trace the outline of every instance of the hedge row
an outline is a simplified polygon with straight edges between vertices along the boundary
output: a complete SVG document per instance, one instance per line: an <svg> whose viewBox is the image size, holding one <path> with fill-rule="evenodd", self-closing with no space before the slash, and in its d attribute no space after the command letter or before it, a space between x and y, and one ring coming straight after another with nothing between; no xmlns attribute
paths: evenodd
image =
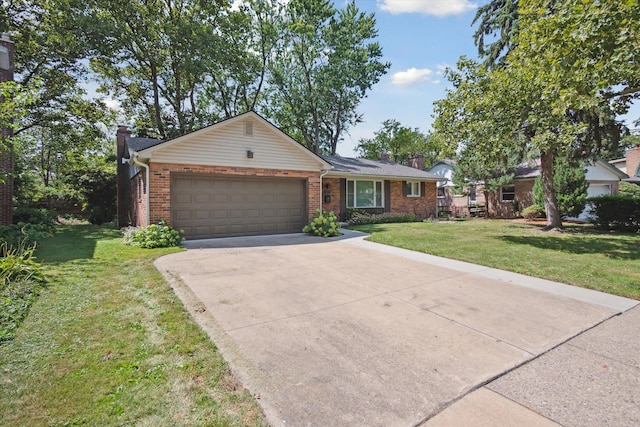
<svg viewBox="0 0 640 427"><path fill-rule="evenodd" d="M588 202L591 208L591 216L590 221L598 227L603 229L636 232L640 231L640 198L626 195L608 195L589 198Z"/></svg>

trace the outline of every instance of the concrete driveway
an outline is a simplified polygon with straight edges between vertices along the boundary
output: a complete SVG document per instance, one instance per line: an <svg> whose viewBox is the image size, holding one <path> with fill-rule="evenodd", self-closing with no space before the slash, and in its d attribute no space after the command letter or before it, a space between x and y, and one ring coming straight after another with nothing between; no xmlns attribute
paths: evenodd
<svg viewBox="0 0 640 427"><path fill-rule="evenodd" d="M357 233L346 231L344 238L322 239L300 234L187 242L188 251L159 258L156 264L199 323L208 332L241 382L258 398L273 426L355 426L472 425L554 425L565 420L545 411L544 392L539 404L523 388L535 388L538 374L525 371L530 365L553 353L549 351L597 325L637 305L636 301L524 276L367 242ZM630 391L632 399L619 417L627 419L638 415L639 387ZM551 388L558 379L551 374L546 380ZM560 361L576 356L567 354L558 356Z"/></svg>

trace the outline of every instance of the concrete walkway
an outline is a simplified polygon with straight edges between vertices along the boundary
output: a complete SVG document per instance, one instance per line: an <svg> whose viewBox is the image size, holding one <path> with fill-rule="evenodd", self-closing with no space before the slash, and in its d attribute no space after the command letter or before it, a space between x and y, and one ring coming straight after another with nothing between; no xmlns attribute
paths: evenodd
<svg viewBox="0 0 640 427"><path fill-rule="evenodd" d="M272 425L354 426L435 426L640 425L640 309L635 301L539 279L381 245L365 241L362 235L346 230L343 238L321 239L300 234L187 242L188 251L159 258L155 263L204 330L208 332L241 382L257 397Z"/></svg>

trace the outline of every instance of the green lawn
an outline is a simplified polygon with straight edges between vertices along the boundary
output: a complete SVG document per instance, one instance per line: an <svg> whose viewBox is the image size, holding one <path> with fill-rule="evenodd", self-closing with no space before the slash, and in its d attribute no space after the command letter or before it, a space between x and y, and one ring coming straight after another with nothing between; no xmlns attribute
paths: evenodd
<svg viewBox="0 0 640 427"><path fill-rule="evenodd" d="M191 319L179 300L151 263L158 257L181 249L143 249L123 246L119 232L107 228L84 225L62 227L55 236L44 241L37 253L50 283L31 308L15 339L0 345L0 426L136 425L159 426L192 425L198 426L267 425L264 415L255 400L231 375L228 367L206 335Z"/></svg>
<svg viewBox="0 0 640 427"><path fill-rule="evenodd" d="M530 275L636 299L640 299L640 234L626 234L611 232L601 232L588 225L567 225L564 232L543 232L541 223L529 223L517 221L479 219L466 221L371 225L354 227L358 230L371 233L371 241Z"/></svg>

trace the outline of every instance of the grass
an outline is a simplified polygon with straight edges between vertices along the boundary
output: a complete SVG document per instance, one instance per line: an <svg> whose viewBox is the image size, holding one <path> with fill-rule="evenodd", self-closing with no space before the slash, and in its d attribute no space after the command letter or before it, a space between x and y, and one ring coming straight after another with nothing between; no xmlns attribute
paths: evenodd
<svg viewBox="0 0 640 427"><path fill-rule="evenodd" d="M124 246L119 232L108 228L85 225L61 227L55 236L43 241L37 253L49 282L18 331L15 339L0 346L0 426L136 425L149 426L199 425L204 426L267 425L264 415L255 400L234 378L225 362L207 336L191 319L179 300L151 263L158 257L181 249L146 249Z"/></svg>
<svg viewBox="0 0 640 427"><path fill-rule="evenodd" d="M640 234L628 234L598 231L589 225L567 225L564 232L543 232L541 224L516 221L478 219L465 221L366 225L353 228L372 234L368 240L389 245L520 273L636 299L640 299Z"/></svg>

